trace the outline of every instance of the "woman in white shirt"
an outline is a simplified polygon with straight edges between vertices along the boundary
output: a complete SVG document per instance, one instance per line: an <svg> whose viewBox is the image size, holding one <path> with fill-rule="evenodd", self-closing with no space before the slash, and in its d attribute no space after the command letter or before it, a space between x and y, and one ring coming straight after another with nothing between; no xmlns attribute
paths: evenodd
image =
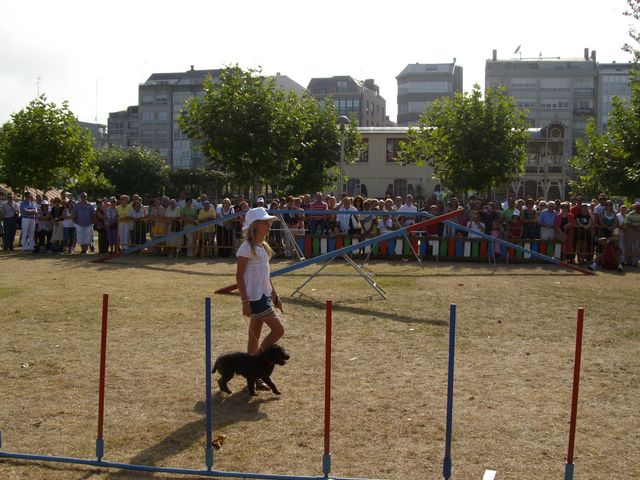
<svg viewBox="0 0 640 480"><path fill-rule="evenodd" d="M255 354L266 349L278 341L284 333L284 328L273 307L282 309L282 305L271 281L269 264L273 251L266 241L272 221L276 217L269 215L264 207L257 207L247 211L243 227L245 239L236 252L237 262L236 279L242 302L242 313L250 318L248 345L247 350L249 354ZM263 325L266 323L271 330L258 347Z"/></svg>

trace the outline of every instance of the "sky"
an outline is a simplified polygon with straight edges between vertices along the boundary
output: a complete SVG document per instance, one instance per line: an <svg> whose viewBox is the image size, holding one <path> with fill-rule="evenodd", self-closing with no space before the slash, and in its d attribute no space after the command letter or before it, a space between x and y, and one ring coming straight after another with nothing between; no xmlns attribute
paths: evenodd
<svg viewBox="0 0 640 480"><path fill-rule="evenodd" d="M349 75L360 80L373 78L385 99L390 120L396 121L397 75L410 63L457 63L463 67L464 89L470 91L475 82L484 87L484 65L496 48L499 58L582 57L584 49L596 50L598 62L628 62L631 56L621 50L633 20L621 14L627 9L627 0L489 0L391 1L327 0L320 2L286 0L227 2L196 0L113 0L106 2L63 0L4 1L0 7L0 125L11 119L11 114L25 108L39 93L58 104L66 100L80 121L107 123L108 114L138 103L138 88L152 73L188 71L192 64L197 69L214 69L237 63L244 68L261 68L265 75L283 74L306 87L311 78Z"/></svg>

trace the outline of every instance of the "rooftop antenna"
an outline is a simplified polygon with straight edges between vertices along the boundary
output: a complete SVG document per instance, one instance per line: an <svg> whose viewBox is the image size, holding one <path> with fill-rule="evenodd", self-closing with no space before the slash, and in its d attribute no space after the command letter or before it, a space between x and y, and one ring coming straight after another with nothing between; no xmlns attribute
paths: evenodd
<svg viewBox="0 0 640 480"><path fill-rule="evenodd" d="M37 84L37 97L40 97L40 86L42 78L43 77L38 76L37 79L36 86Z"/></svg>
<svg viewBox="0 0 640 480"><path fill-rule="evenodd" d="M514 54L520 53L520 60L522 59L521 44L515 49Z"/></svg>

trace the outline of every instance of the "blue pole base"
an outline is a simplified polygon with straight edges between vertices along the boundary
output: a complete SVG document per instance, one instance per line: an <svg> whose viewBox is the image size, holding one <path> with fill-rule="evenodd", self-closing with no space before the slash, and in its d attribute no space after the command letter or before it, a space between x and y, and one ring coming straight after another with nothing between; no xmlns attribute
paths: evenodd
<svg viewBox="0 0 640 480"><path fill-rule="evenodd" d="M322 468L324 476L324 478L328 478L329 474L331 470L331 454L325 454L323 455L322 464Z"/></svg>
<svg viewBox="0 0 640 480"><path fill-rule="evenodd" d="M207 470L211 470L213 466L214 462L214 457L213 448L208 446L205 450L205 462L207 469Z"/></svg>
<svg viewBox="0 0 640 480"><path fill-rule="evenodd" d="M101 461L104 455L104 439L96 439L96 458L100 461Z"/></svg>
<svg viewBox="0 0 640 480"><path fill-rule="evenodd" d="M449 456L445 456L443 464L443 476L445 480L449 480L451 478L452 468L452 464L451 457Z"/></svg>
<svg viewBox="0 0 640 480"><path fill-rule="evenodd" d="M565 467L565 480L573 480L574 476L574 464L566 464Z"/></svg>
<svg viewBox="0 0 640 480"><path fill-rule="evenodd" d="M2 433L0 430L0 450L2 447Z"/></svg>

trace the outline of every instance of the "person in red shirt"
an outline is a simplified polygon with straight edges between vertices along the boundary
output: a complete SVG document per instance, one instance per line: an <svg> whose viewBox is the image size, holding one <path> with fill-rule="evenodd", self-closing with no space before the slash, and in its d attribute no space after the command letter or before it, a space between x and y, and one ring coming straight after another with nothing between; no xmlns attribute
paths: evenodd
<svg viewBox="0 0 640 480"><path fill-rule="evenodd" d="M320 227L320 234L324 233L327 229L326 215L309 215L307 218L309 231L310 235L314 235L318 234L318 227ZM311 210L321 210L325 211L328 210L328 204L323 201L322 193L316 192L314 201L310 203L308 209Z"/></svg>

